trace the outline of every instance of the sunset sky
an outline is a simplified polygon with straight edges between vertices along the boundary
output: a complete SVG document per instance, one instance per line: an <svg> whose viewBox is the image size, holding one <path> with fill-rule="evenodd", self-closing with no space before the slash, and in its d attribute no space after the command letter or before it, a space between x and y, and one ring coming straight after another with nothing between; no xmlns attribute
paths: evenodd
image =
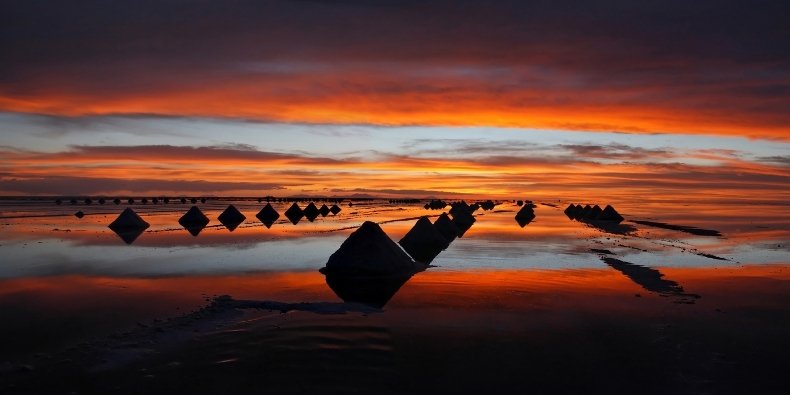
<svg viewBox="0 0 790 395"><path fill-rule="evenodd" d="M790 193L790 3L775 1L499 1L175 1L51 1L4 1L0 15L0 195L52 195L175 194L198 195L372 195L385 197L620 198L660 195L668 200L688 198L728 201L745 197L786 202Z"/></svg>

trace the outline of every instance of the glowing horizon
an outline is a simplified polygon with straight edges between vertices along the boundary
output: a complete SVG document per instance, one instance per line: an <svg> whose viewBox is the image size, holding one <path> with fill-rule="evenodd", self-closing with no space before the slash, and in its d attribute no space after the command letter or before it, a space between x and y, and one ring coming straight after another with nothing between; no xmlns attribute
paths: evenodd
<svg viewBox="0 0 790 395"><path fill-rule="evenodd" d="M749 197L786 202L790 177L790 114L787 110L790 69L786 48L785 5L713 5L671 1L658 4L532 4L502 1L494 5L469 0L458 2L268 2L264 5L243 1L228 5L197 1L186 7L174 2L87 7L52 4L43 8L21 2L8 9L8 21L0 26L6 62L0 63L0 195L158 195L323 196L553 198L580 196L627 199L644 197L731 200Z"/></svg>

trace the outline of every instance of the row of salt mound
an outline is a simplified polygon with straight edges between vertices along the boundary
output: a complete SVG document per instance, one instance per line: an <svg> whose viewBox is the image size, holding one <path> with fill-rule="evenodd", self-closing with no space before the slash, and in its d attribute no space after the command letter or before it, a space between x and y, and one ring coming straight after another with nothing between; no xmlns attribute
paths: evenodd
<svg viewBox="0 0 790 395"><path fill-rule="evenodd" d="M563 211L569 218L578 220L597 221L602 221L618 223L623 221L624 219L611 205L607 205L603 210L597 205L592 206L588 205L584 206L571 204Z"/></svg>

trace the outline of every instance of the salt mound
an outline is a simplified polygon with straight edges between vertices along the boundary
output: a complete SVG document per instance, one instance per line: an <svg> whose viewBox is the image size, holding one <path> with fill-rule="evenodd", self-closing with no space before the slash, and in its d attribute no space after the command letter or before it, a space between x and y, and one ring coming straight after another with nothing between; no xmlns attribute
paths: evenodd
<svg viewBox="0 0 790 395"><path fill-rule="evenodd" d="M449 246L449 242L442 235L434 226L427 217L422 216L415 224L412 228L399 242L405 251L417 262L428 264L443 250Z"/></svg>
<svg viewBox="0 0 790 395"><path fill-rule="evenodd" d="M325 274L329 273L346 275L367 276L386 276L407 275L413 273L417 270L417 266L407 254L394 242L389 238L379 225L373 222L366 221L345 240L336 252L331 255L323 271Z"/></svg>

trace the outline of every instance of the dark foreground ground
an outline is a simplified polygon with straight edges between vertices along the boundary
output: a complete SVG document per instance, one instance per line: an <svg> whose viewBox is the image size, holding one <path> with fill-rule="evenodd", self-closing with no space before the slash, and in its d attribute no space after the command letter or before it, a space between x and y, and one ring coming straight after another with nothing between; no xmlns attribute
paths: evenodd
<svg viewBox="0 0 790 395"><path fill-rule="evenodd" d="M245 302L220 297L201 310L174 319L157 321L55 354L41 354L21 365L5 366L0 381L4 394L162 394L183 393L206 394L257 393L505 393L786 394L790 386L787 370L790 344L787 340L790 318L787 309L775 308L725 310L673 302L671 298L652 295L621 297L559 293L555 295L532 295L527 310L504 306L499 310L490 309L496 298L484 299L479 307L458 305L455 309L406 306L382 312L362 305L339 303L280 304L273 302Z"/></svg>

